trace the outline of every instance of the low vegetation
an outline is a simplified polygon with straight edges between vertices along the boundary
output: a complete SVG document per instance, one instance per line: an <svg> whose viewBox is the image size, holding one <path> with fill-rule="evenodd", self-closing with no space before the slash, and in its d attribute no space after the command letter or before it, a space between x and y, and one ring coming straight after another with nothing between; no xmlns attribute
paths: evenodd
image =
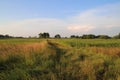
<svg viewBox="0 0 120 80"><path fill-rule="evenodd" d="M96 40L90 39L41 39L3 39L1 40L0 41L0 80L120 80L120 40L118 39L107 39L109 40L103 39L94 39Z"/></svg>

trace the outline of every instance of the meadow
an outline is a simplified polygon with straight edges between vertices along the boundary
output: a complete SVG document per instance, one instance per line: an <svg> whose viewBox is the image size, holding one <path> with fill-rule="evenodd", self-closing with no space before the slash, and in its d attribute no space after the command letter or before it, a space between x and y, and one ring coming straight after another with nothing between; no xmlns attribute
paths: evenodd
<svg viewBox="0 0 120 80"><path fill-rule="evenodd" d="M120 39L0 39L0 80L120 80Z"/></svg>

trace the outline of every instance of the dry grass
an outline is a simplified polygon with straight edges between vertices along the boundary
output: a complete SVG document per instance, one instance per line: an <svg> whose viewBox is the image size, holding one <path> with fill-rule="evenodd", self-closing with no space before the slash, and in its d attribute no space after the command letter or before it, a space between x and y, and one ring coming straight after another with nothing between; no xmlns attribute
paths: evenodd
<svg viewBox="0 0 120 80"><path fill-rule="evenodd" d="M110 55L119 56L120 58L120 47L91 47L87 48L89 52L90 51L91 51L95 53L101 53Z"/></svg>
<svg viewBox="0 0 120 80"><path fill-rule="evenodd" d="M39 51L39 53L46 48L47 44L47 43L45 40L44 42L36 43L22 44L0 44L0 55L1 57L5 57L12 54L17 55L17 54L24 55L28 56L31 52L38 53Z"/></svg>
<svg viewBox="0 0 120 80"><path fill-rule="evenodd" d="M95 46L91 47L90 46L80 47L72 47L68 45L64 45L63 43L59 43L60 41L45 40L46 41L38 42L33 41L35 42L30 43L24 42L26 43L18 43L20 44L14 43L0 43L0 80L119 80L120 78L120 58L119 60L120 54L120 47L99 47Z"/></svg>

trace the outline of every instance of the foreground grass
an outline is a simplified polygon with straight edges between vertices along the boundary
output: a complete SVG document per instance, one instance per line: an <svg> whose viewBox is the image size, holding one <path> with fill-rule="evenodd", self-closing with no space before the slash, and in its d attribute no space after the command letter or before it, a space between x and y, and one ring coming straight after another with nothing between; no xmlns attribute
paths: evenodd
<svg viewBox="0 0 120 80"><path fill-rule="evenodd" d="M120 55L119 44L120 46L119 39L117 42L113 40L105 40L108 42L107 45L104 41L96 40L94 44L93 42L95 41L91 40L86 40L85 42L80 41L82 40L77 40L78 45L71 45L72 42L72 44L76 44L76 40L65 39L61 40L62 39L54 40L48 40L34 39L29 40L25 39L17 40L7 40L7 43L3 40L0 45L0 80L120 80ZM78 43L83 43L87 42L88 41L88 44L92 43L92 46L82 46ZM112 46L108 46L110 45L108 43L113 44ZM96 44L100 44L100 46L96 46ZM102 46L101 43L105 45L107 46Z"/></svg>

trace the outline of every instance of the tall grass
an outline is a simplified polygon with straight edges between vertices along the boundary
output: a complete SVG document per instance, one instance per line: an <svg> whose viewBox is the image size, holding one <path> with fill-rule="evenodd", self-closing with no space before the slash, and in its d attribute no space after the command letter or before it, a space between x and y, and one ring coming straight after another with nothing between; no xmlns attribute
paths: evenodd
<svg viewBox="0 0 120 80"><path fill-rule="evenodd" d="M107 44L103 41L107 41L105 40L96 40L94 44L93 41L94 40L87 40L89 45L89 43L90 43L95 45L91 47L92 46L81 46L81 45L76 43L77 40L78 42L79 43L86 43L78 40L64 39L66 40L51 40L53 39L48 40L32 39L27 42L27 38L25 41L23 40L19 40L15 39L17 40L7 40L7 44L6 41L2 40L0 44L0 80L120 80L120 60L119 39L118 42L117 42L113 40L108 40ZM96 44L101 44L101 43L105 45L106 46L96 46ZM108 43L113 44L113 46L107 46ZM71 42L77 45L71 46ZM16 42L18 41L24 41L24 42Z"/></svg>

